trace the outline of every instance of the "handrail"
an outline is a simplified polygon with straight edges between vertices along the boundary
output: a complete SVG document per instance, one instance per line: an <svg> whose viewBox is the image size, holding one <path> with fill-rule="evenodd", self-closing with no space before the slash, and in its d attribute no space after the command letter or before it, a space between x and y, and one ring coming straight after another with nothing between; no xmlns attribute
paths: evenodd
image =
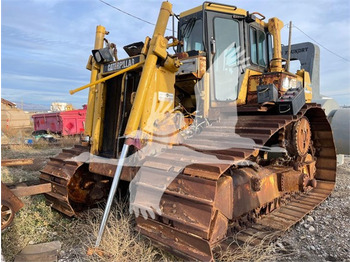
<svg viewBox="0 0 350 262"><path fill-rule="evenodd" d="M237 7L232 5L226 4L218 3L207 1L206 0L203 4L203 9L205 9L205 4L209 5L208 6L212 5L223 6L227 7L232 8L235 10L233 11L237 10Z"/></svg>

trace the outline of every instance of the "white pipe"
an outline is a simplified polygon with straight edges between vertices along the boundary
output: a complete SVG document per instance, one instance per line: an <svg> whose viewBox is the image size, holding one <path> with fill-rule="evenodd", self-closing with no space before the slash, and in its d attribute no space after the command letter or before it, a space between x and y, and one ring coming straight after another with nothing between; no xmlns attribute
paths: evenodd
<svg viewBox="0 0 350 262"><path fill-rule="evenodd" d="M120 178L122 170L128 150L129 146L130 145L124 144L122 150L118 163L116 171L113 180L109 194L106 206L101 224L95 245L95 248L99 247L105 228L110 212L111 206L113 202L113 201Z"/></svg>

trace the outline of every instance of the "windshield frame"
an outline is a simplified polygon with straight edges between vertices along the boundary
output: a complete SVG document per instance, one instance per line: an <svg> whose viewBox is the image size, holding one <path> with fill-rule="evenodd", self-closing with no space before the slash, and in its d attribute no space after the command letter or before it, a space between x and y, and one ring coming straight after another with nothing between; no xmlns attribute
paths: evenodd
<svg viewBox="0 0 350 262"><path fill-rule="evenodd" d="M199 51L205 51L206 49L205 41L205 37L203 34L203 26L204 28L203 21L203 12L201 11L186 16L181 18L180 18L178 26L178 35L177 37L179 41L183 41L184 40L183 31L180 29L184 26L189 23L193 23L190 21L195 21L191 29L192 30L193 30L195 23L200 20L201 26L201 37L202 39L201 48L202 46L201 50L196 50ZM177 46L177 51L178 53L191 51L193 50L185 50L185 46L180 44L180 45ZM190 34L193 32L191 30Z"/></svg>

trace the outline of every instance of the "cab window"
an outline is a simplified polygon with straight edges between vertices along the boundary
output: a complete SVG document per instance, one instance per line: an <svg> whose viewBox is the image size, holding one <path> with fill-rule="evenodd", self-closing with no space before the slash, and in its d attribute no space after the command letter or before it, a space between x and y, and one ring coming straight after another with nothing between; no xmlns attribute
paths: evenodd
<svg viewBox="0 0 350 262"><path fill-rule="evenodd" d="M273 40L271 34L267 34L268 42L268 56L269 60L267 61L271 61L273 58Z"/></svg>
<svg viewBox="0 0 350 262"><path fill-rule="evenodd" d="M267 53L266 42L267 42L265 33L264 32L253 27L250 27L250 51L251 62L254 64L265 67L267 66Z"/></svg>
<svg viewBox="0 0 350 262"><path fill-rule="evenodd" d="M195 19L193 18L181 25L180 30L180 38L183 42L183 52L186 52L194 50L199 51L203 50L203 46L202 25L202 20L200 19Z"/></svg>

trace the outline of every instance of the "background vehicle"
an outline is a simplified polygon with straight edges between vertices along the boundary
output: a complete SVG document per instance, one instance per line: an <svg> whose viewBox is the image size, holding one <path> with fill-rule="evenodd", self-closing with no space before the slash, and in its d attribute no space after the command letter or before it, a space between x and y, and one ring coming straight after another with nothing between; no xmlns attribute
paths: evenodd
<svg viewBox="0 0 350 262"><path fill-rule="evenodd" d="M81 109L64 111L45 113L35 114L32 116L34 124L34 130L35 134L41 134L44 132L48 132L63 135L61 136L77 135L81 135L84 131L84 126L86 115L86 108Z"/></svg>

